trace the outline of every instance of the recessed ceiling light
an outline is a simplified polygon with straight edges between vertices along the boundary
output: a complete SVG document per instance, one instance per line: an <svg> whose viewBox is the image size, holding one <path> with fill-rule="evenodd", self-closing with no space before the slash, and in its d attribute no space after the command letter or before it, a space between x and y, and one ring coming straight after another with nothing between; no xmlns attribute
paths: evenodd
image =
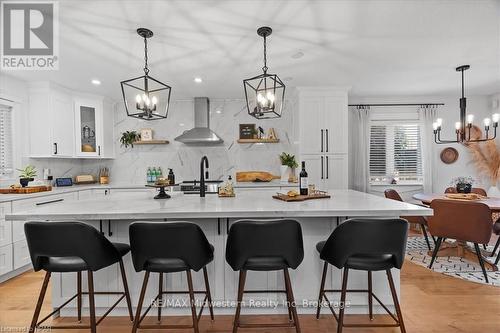
<svg viewBox="0 0 500 333"><path fill-rule="evenodd" d="M97 79L92 79L91 82L93 85L100 85L101 83L101 81Z"/></svg>
<svg viewBox="0 0 500 333"><path fill-rule="evenodd" d="M217 114L221 114L223 112L219 109L217 109L216 112Z"/></svg>
<svg viewBox="0 0 500 333"><path fill-rule="evenodd" d="M182 127L186 125L183 123L179 123L179 127L180 126Z"/></svg>
<svg viewBox="0 0 500 333"><path fill-rule="evenodd" d="M202 81L203 81L201 77L195 77L194 80L195 83L202 83Z"/></svg>
<svg viewBox="0 0 500 333"><path fill-rule="evenodd" d="M304 52L303 52L299 50L300 51L298 51L290 56L294 59L298 59L303 57L304 56Z"/></svg>

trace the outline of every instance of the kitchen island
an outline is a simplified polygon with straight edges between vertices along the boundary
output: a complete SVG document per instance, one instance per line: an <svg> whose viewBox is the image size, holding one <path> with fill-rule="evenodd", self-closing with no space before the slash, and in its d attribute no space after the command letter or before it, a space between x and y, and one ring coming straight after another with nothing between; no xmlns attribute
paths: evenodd
<svg viewBox="0 0 500 333"><path fill-rule="evenodd" d="M402 215L432 215L432 209L395 201L351 190L330 190L331 198L298 202L285 202L271 198L275 190L253 188L238 190L235 198L219 198L216 194L203 197L173 192L169 200L154 200L150 191L113 194L103 197L56 203L10 214L5 217L15 223L31 220L54 221L66 221L79 220L93 225L114 242L128 242L128 228L131 222L139 220L158 221L186 220L199 224L215 248L214 261L208 267L210 281L216 314L232 313L237 289L237 275L225 262L225 246L228 230L234 221L245 218L269 219L293 218L301 222L304 238L304 260L297 270L291 272L295 296L301 313L312 313L317 299L322 269L322 263L315 248L316 243L327 238L336 226L349 217L396 217ZM55 308L74 294L76 283L75 274L54 274L52 281L52 304ZM282 275L277 272L248 272L248 289L283 289ZM284 309L275 305L283 301L280 294L253 294L255 301L245 313L286 313ZM118 267L111 267L95 273L96 290L122 290ZM133 304L137 303L143 273L135 273L129 254L124 258ZM383 302L390 305L392 301L384 272L375 272L373 276L374 291ZM186 290L185 273L168 274L163 284L167 290ZM349 294L348 299L351 313L367 313L367 296L360 294ZM366 287L367 277L364 272L353 272L349 284L350 288L361 289ZM338 289L340 285L340 270L330 268L326 289ZM114 302L114 296L99 296L95 301L100 313ZM166 314L190 313L181 300L176 308L167 308ZM195 289L203 287L203 275L195 272ZM154 283L148 289L147 299L153 299L157 290ZM110 315L126 315L125 303L117 310ZM394 275L399 289L399 273L395 270ZM61 315L75 315L72 311L64 310ZM329 299L337 300L339 294ZM186 299L176 295L176 299ZM374 311L381 310L375 306Z"/></svg>

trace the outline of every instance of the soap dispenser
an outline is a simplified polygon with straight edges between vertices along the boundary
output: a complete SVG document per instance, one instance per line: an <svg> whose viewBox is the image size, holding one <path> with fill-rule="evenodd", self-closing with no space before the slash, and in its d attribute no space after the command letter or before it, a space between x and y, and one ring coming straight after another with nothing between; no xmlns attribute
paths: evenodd
<svg viewBox="0 0 500 333"><path fill-rule="evenodd" d="M170 185L174 185L175 183L175 176L172 169L170 168L169 167L168 180Z"/></svg>

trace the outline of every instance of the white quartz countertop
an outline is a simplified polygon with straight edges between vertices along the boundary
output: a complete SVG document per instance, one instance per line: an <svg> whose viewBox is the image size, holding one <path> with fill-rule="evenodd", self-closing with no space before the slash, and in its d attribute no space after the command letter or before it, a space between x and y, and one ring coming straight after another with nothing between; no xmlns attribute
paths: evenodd
<svg viewBox="0 0 500 333"><path fill-rule="evenodd" d="M259 218L298 217L308 217L363 216L382 217L412 215L418 215L425 216L432 215L432 210L424 207L387 199L369 194L350 190L334 190L328 191L333 198L312 200L301 202L285 202L271 198L276 191L272 189L241 189L236 191L236 198L220 198L216 195L210 194L203 198L196 195L185 195L181 193L174 192L171 199L161 200L154 200L150 192L120 193L112 193L104 197L56 203L50 205L37 207L29 211L7 214L5 219L14 220L98 220L102 219L117 220L127 220L173 218L215 218L219 217L236 218L254 217Z"/></svg>
<svg viewBox="0 0 500 333"><path fill-rule="evenodd" d="M0 194L0 203L3 202L13 201L46 196L75 192L85 190L100 189L98 190L110 189L108 190L117 189L144 189L146 184L136 184L123 182L125 183L114 183L106 185L95 184L85 185L76 185L65 187L53 187L52 191L41 192L28 194ZM283 183L278 180L273 180L269 182L234 182L234 188L263 188L294 187L298 187L298 184L294 183Z"/></svg>

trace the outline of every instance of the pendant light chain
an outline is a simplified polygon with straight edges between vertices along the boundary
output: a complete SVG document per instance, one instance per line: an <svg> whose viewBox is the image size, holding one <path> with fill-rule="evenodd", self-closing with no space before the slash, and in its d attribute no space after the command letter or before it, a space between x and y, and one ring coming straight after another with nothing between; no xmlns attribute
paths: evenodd
<svg viewBox="0 0 500 333"><path fill-rule="evenodd" d="M145 53L144 58L145 64L144 71L147 76L149 72L148 63L148 50L147 43L147 39L145 36L144 41L144 51Z"/></svg>
<svg viewBox="0 0 500 333"><path fill-rule="evenodd" d="M265 74L266 74L268 69L267 64L267 40L265 34L263 38L264 40L264 59L263 57L264 63L264 67L262 69L264 73Z"/></svg>

